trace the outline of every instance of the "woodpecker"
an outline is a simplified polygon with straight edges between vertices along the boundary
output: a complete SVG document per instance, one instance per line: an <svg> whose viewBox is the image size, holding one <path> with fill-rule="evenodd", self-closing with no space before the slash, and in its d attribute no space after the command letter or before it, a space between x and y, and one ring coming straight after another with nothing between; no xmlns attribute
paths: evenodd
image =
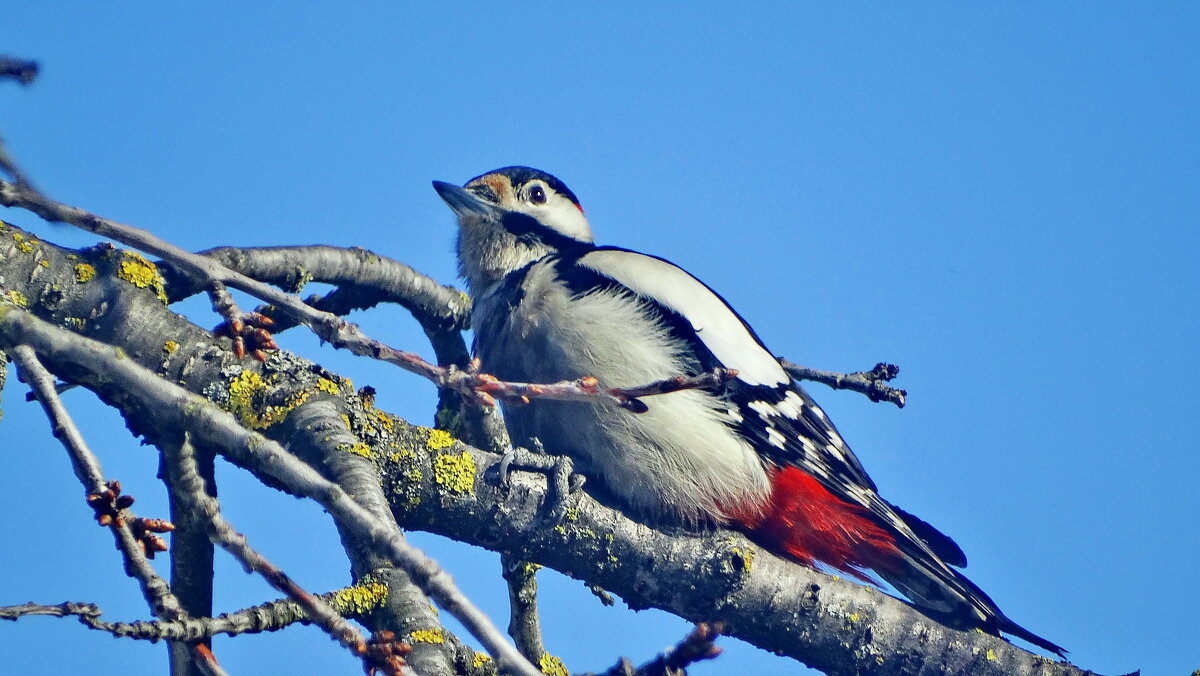
<svg viewBox="0 0 1200 676"><path fill-rule="evenodd" d="M687 526L718 524L739 529L766 549L810 567L823 564L869 583L872 571L917 604L950 622L1015 635L1062 657L1064 649L1016 624L980 589L957 570L967 559L956 543L926 522L887 502L832 422L803 388L790 377L744 319L703 282L665 259L618 247L596 245L585 213L574 193L558 178L534 168L510 165L471 179L463 187L435 180L434 188L458 217L458 266L473 298L474 351L484 370L503 380L546 383L592 376L604 387L632 387L680 375L697 375L718 367L736 370L737 376L723 385L655 396L642 414L607 405L543 400L503 409L513 443L539 442L550 452L571 456L577 470L602 486L626 511L649 521Z"/></svg>

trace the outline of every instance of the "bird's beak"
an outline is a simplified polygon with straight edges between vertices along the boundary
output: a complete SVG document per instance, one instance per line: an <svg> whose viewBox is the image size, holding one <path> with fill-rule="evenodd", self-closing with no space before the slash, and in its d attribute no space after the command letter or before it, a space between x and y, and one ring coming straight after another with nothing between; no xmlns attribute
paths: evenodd
<svg viewBox="0 0 1200 676"><path fill-rule="evenodd" d="M432 181L433 187L441 197L455 213L458 217L464 217L470 215L478 217L490 215L497 210L496 206L480 198L473 193L462 187L449 183L438 181Z"/></svg>

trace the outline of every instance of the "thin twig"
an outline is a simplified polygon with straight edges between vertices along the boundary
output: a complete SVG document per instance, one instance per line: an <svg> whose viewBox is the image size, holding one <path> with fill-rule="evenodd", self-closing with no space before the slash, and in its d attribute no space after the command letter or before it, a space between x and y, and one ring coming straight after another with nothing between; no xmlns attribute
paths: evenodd
<svg viewBox="0 0 1200 676"><path fill-rule="evenodd" d="M227 676L227 673L222 669L208 645L201 643L197 643L192 646L192 654L194 663L208 676Z"/></svg>
<svg viewBox="0 0 1200 676"><path fill-rule="evenodd" d="M16 345L11 352L21 378L31 387L51 422L53 434L61 442L71 458L73 468L88 495L99 496L110 490L109 485L104 479L99 462L88 446L55 390L53 377L40 362L34 350L26 345ZM149 563L128 519L118 518L111 521L111 528L124 560L126 573L135 578L141 586L143 594L157 617L172 620L188 617L166 582Z"/></svg>
<svg viewBox="0 0 1200 676"><path fill-rule="evenodd" d="M5 169L17 182L0 181L0 205L25 209L50 222L66 223L168 260L185 272L211 285L216 282L238 289L275 306L295 320L307 326L319 337L335 347L392 364L429 380L441 388L453 389L472 401L486 405L494 403L492 393L519 400L533 397L574 401L602 401L642 412L647 407L635 397L706 386L713 382L708 374L691 378L670 379L638 388L604 390L588 384L589 379L545 385L506 383L486 374L432 364L414 353L398 350L368 336L356 325L332 314L320 311L293 295L229 269L211 258L186 251L145 230L100 217L82 209L57 202L43 195L25 180L18 167L6 157L0 144L0 169Z"/></svg>
<svg viewBox="0 0 1200 676"><path fill-rule="evenodd" d="M197 636L188 633L187 626L203 621L189 619L161 622L111 623L99 619L102 613L97 605L90 603L63 602L55 605L46 605L29 603L12 606L0 607L0 620L15 621L25 616L77 617L81 623L91 629L105 632L117 637L131 637L156 642L163 639L196 640ZM194 663L205 673L211 676L226 676L226 672L220 667L210 649L202 643L196 643L191 653ZM179 630L174 632L154 630L169 626Z"/></svg>
<svg viewBox="0 0 1200 676"><path fill-rule="evenodd" d="M245 537L235 531L221 514L219 504L206 492L195 461L194 452L185 432L183 441L177 447L164 443L172 485L179 493L179 499L193 511L203 514L205 526L211 540L237 558L248 572L257 572L275 588L303 607L310 618L333 638L357 656L362 656L365 651L366 639L321 598L311 594L298 585L285 573L252 548Z"/></svg>
<svg viewBox="0 0 1200 676"><path fill-rule="evenodd" d="M737 370L718 368L710 372L692 376L677 376L630 388L601 388L596 378L588 376L574 380L547 384L537 384L502 381L486 373L479 373L476 361L470 369L454 371L451 375L451 386L460 389L456 382L460 380L472 383L464 389L486 396L517 403L528 403L532 398L566 401L600 402L618 405L638 413L645 412L649 408L639 397L658 395L689 389L716 387L737 376Z"/></svg>
<svg viewBox="0 0 1200 676"><path fill-rule="evenodd" d="M834 389L843 389L855 391L864 394L874 402L886 401L902 409L905 405L907 393L905 389L894 388L885 384L899 375L899 367L891 364L879 363L871 370L846 374L815 369L798 365L786 359L779 359L780 363L791 376L798 380L805 380L822 383Z"/></svg>
<svg viewBox="0 0 1200 676"><path fill-rule="evenodd" d="M36 395L51 423L54 436L59 439L70 456L73 468L89 496L111 494L114 485L119 493L119 484L111 484L105 481L97 458L91 451L58 395L53 377L43 366L32 348L23 344L16 344L11 350L13 359L22 378ZM154 551L143 542L145 534L134 534L134 524L144 524L144 520L130 520L118 517L111 520L110 527L123 557L125 572L138 581L143 594L155 616L169 620L186 620L188 615L165 581L150 564L147 555ZM208 649L200 644L193 644L190 652L194 663L211 676L223 676L224 672Z"/></svg>
<svg viewBox="0 0 1200 676"><path fill-rule="evenodd" d="M697 662L715 658L723 651L713 643L725 631L722 623L698 623L685 638L653 659L636 668L627 658L621 658L614 666L597 676L684 676L688 666Z"/></svg>
<svg viewBox="0 0 1200 676"><path fill-rule="evenodd" d="M26 616L45 616L60 617L77 616L81 618L98 618L102 612L97 605L90 603L66 602L53 605L36 604L31 602L17 605L0 607L0 620L7 620L14 621Z"/></svg>
<svg viewBox="0 0 1200 676"><path fill-rule="evenodd" d="M13 181L16 188L23 189L34 190L30 184L27 177L12 158L2 140L0 138L0 172L7 174ZM9 205L3 201L3 196L0 194L0 204ZM0 180L0 187L7 184Z"/></svg>
<svg viewBox="0 0 1200 676"><path fill-rule="evenodd" d="M0 606L0 620L15 620L27 616L51 616L58 617L77 616L83 624L91 629L108 633L115 637L154 642L163 641L206 641L218 635L236 635L279 631L298 623L310 625L311 619L300 604L288 598L283 598L229 613L224 613L214 617L190 617L185 619L126 622L112 622L101 620L102 611L95 603L67 602L51 605L31 603L9 606ZM357 585L318 595L322 600L339 610L339 614L348 618L361 618L376 607L362 604L363 587Z"/></svg>
<svg viewBox="0 0 1200 676"><path fill-rule="evenodd" d="M316 470L296 458L277 443L243 428L232 415L130 360L117 357L110 347L54 326L12 306L0 312L0 344L28 344L75 369L104 378L128 394L125 403L153 412L165 426L188 431L204 445L218 449L240 465L259 468L294 495L313 498L335 517L345 529L395 561L441 607L456 617L503 667L524 676L539 676L539 671L525 659L485 615L459 589L450 575L428 556L408 543L395 524L381 521L355 502L341 487L325 479Z"/></svg>

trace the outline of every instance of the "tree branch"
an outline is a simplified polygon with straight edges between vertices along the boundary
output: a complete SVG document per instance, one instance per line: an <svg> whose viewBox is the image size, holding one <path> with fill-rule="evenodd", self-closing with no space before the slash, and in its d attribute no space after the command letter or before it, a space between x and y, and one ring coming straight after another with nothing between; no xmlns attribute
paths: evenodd
<svg viewBox="0 0 1200 676"><path fill-rule="evenodd" d="M688 666L697 662L715 658L721 654L721 649L714 644L716 638L720 636L724 629L720 623L712 624L700 623L683 639L673 647L668 649L652 660L636 668L628 660L623 658L615 665L599 676L684 676Z"/></svg>
<svg viewBox="0 0 1200 676"><path fill-rule="evenodd" d="M501 559L502 574L508 586L510 603L510 619L508 632L522 653L533 663L541 660L546 651L543 641L537 603L537 588L536 571L540 566L502 554Z"/></svg>
<svg viewBox="0 0 1200 676"><path fill-rule="evenodd" d="M779 361L786 371L795 379L819 382L835 389L845 389L855 391L866 395L874 402L886 401L901 408L905 407L907 391L891 387L885 384L899 375L899 367L891 364L879 363L870 371L847 374L820 370L798 365L782 357Z"/></svg>
<svg viewBox="0 0 1200 676"><path fill-rule="evenodd" d="M194 438L225 453L240 465L266 468L274 481L296 495L314 498L357 537L379 548L405 569L417 584L457 619L476 637L503 666L525 676L537 676L537 672L491 623L489 619L464 596L447 573L430 558L406 543L396 528L378 520L352 500L342 488L330 482L275 443L242 428L232 416L126 359L119 359L102 345L51 326L18 308L0 308L0 344L30 344L34 349L89 380L107 380L124 394L128 404L154 413L163 426L179 432L190 431Z"/></svg>
<svg viewBox="0 0 1200 676"><path fill-rule="evenodd" d="M34 349L18 343L11 349L22 379L28 383L51 422L54 436L60 440L71 458L74 471L88 493L88 500L103 525L106 516L124 561L126 573L137 580L154 615L169 620L187 620L188 614L165 581L157 573L146 559L154 553L154 543L165 549L157 537L145 531L152 530L162 531L166 527L146 529L147 520L132 517L127 511L133 500L127 496L123 503L119 498L120 483L105 481L98 460L90 450L58 395L53 378L38 359ZM196 644L180 651L179 661L186 659L206 674L224 674L210 651ZM99 509L107 499L109 513L101 514Z"/></svg>
<svg viewBox="0 0 1200 676"><path fill-rule="evenodd" d="M147 602L156 616L171 620L188 617L166 583L149 563L144 546L135 535L127 509L132 500L128 500L124 507L118 499L120 487L105 481L98 461L87 445L70 415L62 404L54 387L54 379L38 359L33 349L25 344L10 344L12 356L22 380L28 383L52 424L52 432L61 442L71 458L73 468L89 497L89 503L99 503L107 493L124 514L117 512L108 522L125 563L126 573L138 581Z"/></svg>
<svg viewBox="0 0 1200 676"><path fill-rule="evenodd" d="M247 572L257 572L273 587L303 607L310 619L334 639L360 658L366 652L365 638L324 601L306 591L280 569L252 548L245 537L235 531L221 514L218 502L207 493L194 456L194 451L185 432L181 443L177 446L166 445L163 449L167 457L167 465L173 487L178 491L181 502L191 510L203 515L203 521L211 540L239 560Z"/></svg>
<svg viewBox="0 0 1200 676"><path fill-rule="evenodd" d="M282 630L294 624L311 624L311 620L302 606L289 598L284 598L234 612L212 617L192 617L176 620L141 621L129 623L99 620L102 612L96 604L72 602L50 605L30 603L11 606L0 606L0 619L13 621L28 616L78 617L89 628L111 634L115 637L154 642L165 640L187 642L206 641L218 635L232 636ZM363 619L383 602L387 591L380 582L369 582L317 595L326 603L335 608L340 615L349 619Z"/></svg>
<svg viewBox="0 0 1200 676"><path fill-rule="evenodd" d="M696 622L717 619L729 622L729 634L832 673L915 673L923 669L956 674L972 667L982 674L1080 674L1086 672L1027 653L996 637L946 628L905 603L875 591L773 558L736 533L721 531L691 535L668 535L645 527L577 492L561 529L546 529L540 514L548 495L544 477L515 472L510 489L502 490L481 478L492 473L501 456L464 446L371 408L340 391L328 400L350 423L361 444L352 451L377 465L399 523L541 563L621 595L633 608L658 607ZM29 306L57 324L73 326L72 317L83 317L82 327L91 335L121 345L128 359L158 370L168 380L215 398L254 369L267 369L261 377L281 383L266 389L250 416L315 388L318 378L338 383L338 376L306 361L279 352L264 364L235 362L227 350L215 349L211 336L163 307L150 292L118 279L114 263L122 260L121 253L103 249L75 252L75 261L48 243L38 242L30 253L3 254L9 236L0 239L0 275L32 302ZM73 371L72 377L110 401L124 396L116 383ZM263 432L278 439L295 439L296 429L267 417ZM76 283L73 267L94 264L97 276L88 283ZM163 359L163 336L179 342L179 348ZM146 423L135 414L126 413L135 429ZM274 485L278 482L251 465L257 476ZM159 422L158 410L150 410L144 419Z"/></svg>
<svg viewBox="0 0 1200 676"><path fill-rule="evenodd" d="M288 450L309 463L349 493L358 504L382 522L395 524L375 465L362 456L339 449L353 448L360 440L349 430L334 402L328 399L317 399L298 407L277 427L276 434L289 440ZM453 637L440 620L429 599L404 571L394 567L390 558L376 548L358 540L350 529L335 521L351 564L351 571L357 581L383 581L388 592L382 604L361 620L375 632L390 631L404 639L419 631L440 633L444 637ZM452 641L440 642L410 642L411 650L406 659L424 676L451 676L456 673Z"/></svg>
<svg viewBox="0 0 1200 676"><path fill-rule="evenodd" d="M0 56L0 79L14 79L23 85L31 84L38 74L39 68L38 62L5 56Z"/></svg>
<svg viewBox="0 0 1200 676"><path fill-rule="evenodd" d="M455 288L442 285L402 263L362 248L343 248L324 245L238 248L223 246L198 253L251 278L297 293L309 280L351 289L352 297L343 302L341 315L352 309L367 309L379 303L396 303L408 309L423 325L430 324L448 331L461 331L469 325L471 302L467 296ZM203 286L171 264L163 268L173 300L195 293Z"/></svg>

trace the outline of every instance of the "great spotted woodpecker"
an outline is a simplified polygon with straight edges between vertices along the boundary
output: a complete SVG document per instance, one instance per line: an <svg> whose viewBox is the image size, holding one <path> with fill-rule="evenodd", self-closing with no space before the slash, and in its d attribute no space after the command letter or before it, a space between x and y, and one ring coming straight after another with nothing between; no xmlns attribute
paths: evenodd
<svg viewBox="0 0 1200 676"><path fill-rule="evenodd" d="M547 383L593 375L603 387L632 387L679 375L694 375L720 367L737 370L737 376L722 387L686 390L655 397L643 413L590 403L547 401L505 408L506 425L515 444L538 439L547 450L572 457L578 470L602 485L625 508L640 517L683 525L717 523L741 529L762 546L805 565L821 563L866 581L871 570L928 611L996 633L1012 634L1062 656L1063 649L1011 621L986 594L953 567L966 566L965 554L948 536L881 498L871 478L822 409L786 372L745 321L714 290L665 259L617 247L597 245L578 199L564 183L543 171L513 165L473 178L462 187L438 181L433 186L458 217L458 262L474 301L475 350L484 370L504 380Z"/></svg>

